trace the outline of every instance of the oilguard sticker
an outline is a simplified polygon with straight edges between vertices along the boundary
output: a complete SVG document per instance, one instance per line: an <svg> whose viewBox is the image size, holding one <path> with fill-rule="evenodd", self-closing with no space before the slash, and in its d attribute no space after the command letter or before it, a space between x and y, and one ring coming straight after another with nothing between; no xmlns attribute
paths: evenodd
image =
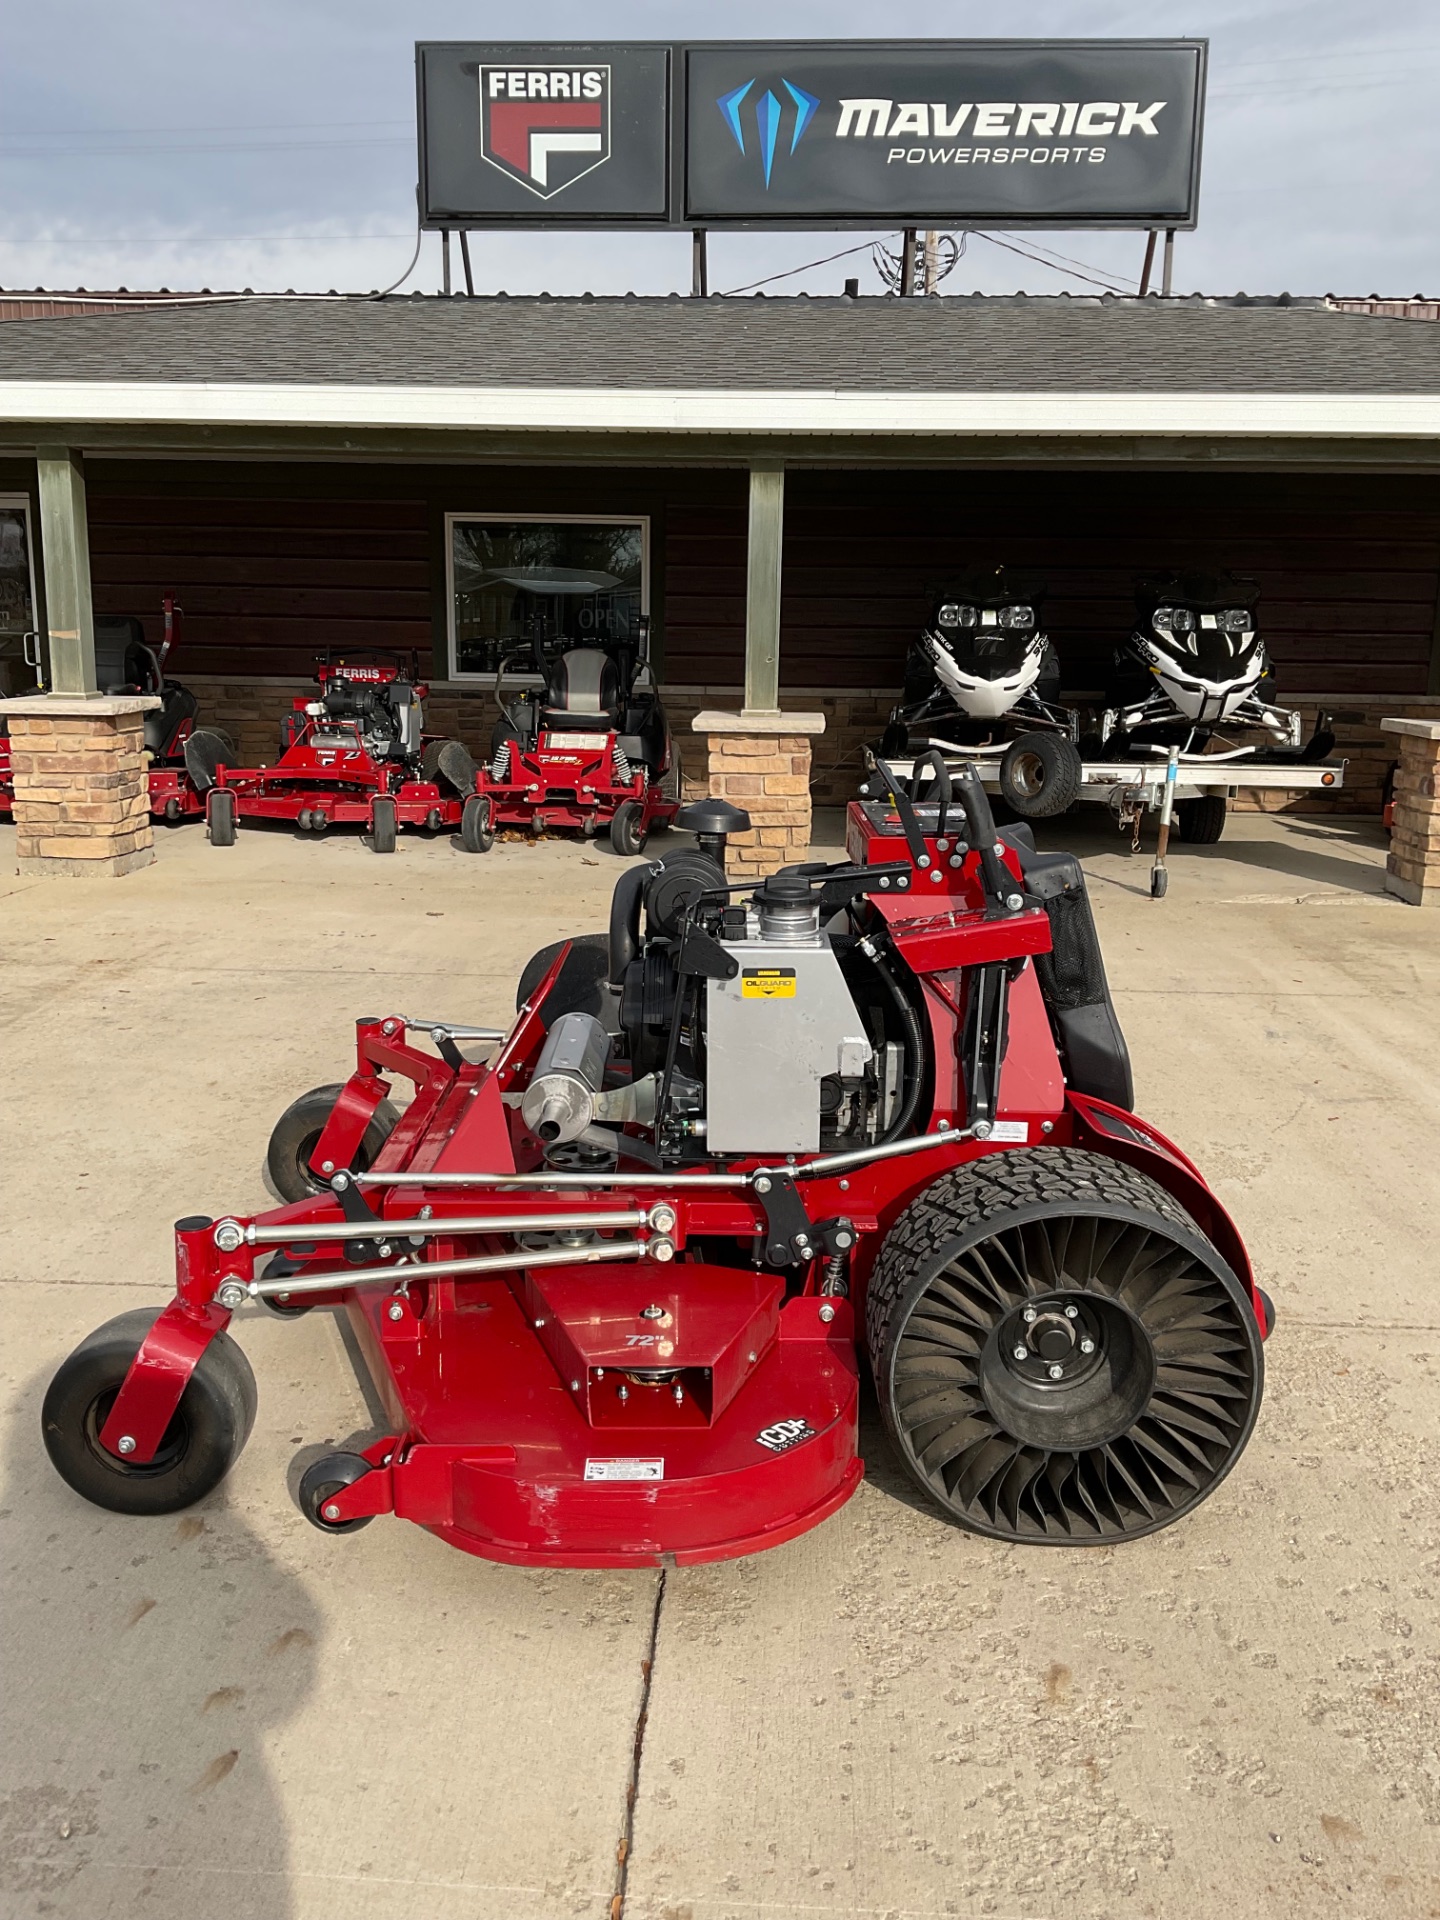
<svg viewBox="0 0 1440 1920"><path fill-rule="evenodd" d="M796 973L794 968L773 967L769 968L744 968L741 975L741 992L744 999L769 999L794 998L796 994Z"/></svg>
<svg viewBox="0 0 1440 1920"><path fill-rule="evenodd" d="M993 1142L1001 1142L1011 1144L1028 1144L1029 1136L1029 1123L1024 1121L996 1120L993 1124L989 1139Z"/></svg>
<svg viewBox="0 0 1440 1920"><path fill-rule="evenodd" d="M756 1436L757 1443L771 1452L781 1453L816 1436L816 1431L805 1419L796 1418L774 1422Z"/></svg>
<svg viewBox="0 0 1440 1920"><path fill-rule="evenodd" d="M584 1478L587 1482L645 1482L662 1480L664 1476L664 1458L616 1458L586 1458Z"/></svg>

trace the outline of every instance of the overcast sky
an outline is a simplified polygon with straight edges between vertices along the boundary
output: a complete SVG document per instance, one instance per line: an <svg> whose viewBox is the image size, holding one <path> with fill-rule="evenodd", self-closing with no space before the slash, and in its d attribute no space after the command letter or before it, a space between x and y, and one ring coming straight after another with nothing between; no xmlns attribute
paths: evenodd
<svg viewBox="0 0 1440 1920"><path fill-rule="evenodd" d="M1313 0L1290 6L1269 0L1013 1L1004 9L961 0L892 0L880 10L851 0L731 0L728 6L622 0L533 0L524 9L442 0L96 0L49 0L8 10L0 69L0 149L5 217L0 235L0 284L10 287L376 288L400 276L414 247L414 41L418 38L784 37L1208 35L1212 49L1199 229L1176 240L1176 291L1440 293L1440 117L1433 105L1440 65L1440 10L1422 0ZM482 235L474 245L479 290L688 292L690 263L684 235ZM711 288L724 291L860 243L862 235L718 235L711 240ZM944 291L1094 291L1088 284L974 235ZM1132 233L1034 236L1121 286L1137 278L1144 238ZM881 285L865 251L779 282L775 291L838 292L847 274L875 293ZM427 235L409 288L439 285L439 236Z"/></svg>

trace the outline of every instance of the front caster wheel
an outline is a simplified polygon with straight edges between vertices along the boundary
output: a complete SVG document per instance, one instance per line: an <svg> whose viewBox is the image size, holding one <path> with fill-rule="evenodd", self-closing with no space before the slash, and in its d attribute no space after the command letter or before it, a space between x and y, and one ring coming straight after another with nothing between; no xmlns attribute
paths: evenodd
<svg viewBox="0 0 1440 1920"><path fill-rule="evenodd" d="M394 799L386 796L376 797L372 805L371 822L371 838L372 850L378 854L394 854L397 844L397 813Z"/></svg>
<svg viewBox="0 0 1440 1920"><path fill-rule="evenodd" d="M495 837L491 804L488 799L472 793L464 802L461 819L461 841L466 851L474 853L487 853L492 849Z"/></svg>
<svg viewBox="0 0 1440 1920"><path fill-rule="evenodd" d="M372 1470L370 1462L358 1455L338 1451L322 1458L307 1469L300 1481L297 1498L300 1510L311 1524L326 1533L352 1533L368 1525L374 1516L368 1515L346 1521L326 1518L327 1506L336 1493L357 1482Z"/></svg>
<svg viewBox="0 0 1440 1920"><path fill-rule="evenodd" d="M640 805L634 801L624 801L616 810L610 826L610 838L613 851L622 857L632 857L642 852L646 842L647 833L641 829L642 811Z"/></svg>
<svg viewBox="0 0 1440 1920"><path fill-rule="evenodd" d="M336 1169L312 1169L310 1161L343 1087L332 1085L317 1088L301 1096L284 1112L272 1131L267 1150L267 1169L277 1192L290 1203L330 1191L330 1180ZM397 1109L386 1099L376 1109L347 1170L356 1172L368 1170L400 1117Z"/></svg>
<svg viewBox="0 0 1440 1920"><path fill-rule="evenodd" d="M1084 1151L1044 1148L1007 1152L938 1178L906 1211L888 1235L868 1291L867 1333L882 1414L907 1472L960 1526L1011 1543L1110 1544L1157 1531L1198 1506L1225 1477L1250 1437L1264 1382L1260 1331L1249 1296L1195 1223L1157 1183L1107 1156Z"/></svg>
<svg viewBox="0 0 1440 1920"><path fill-rule="evenodd" d="M242 1451L255 1416L256 1392L252 1370L240 1346L224 1332L214 1337L198 1361L154 1458L143 1464L132 1464L102 1447L99 1436L131 1365L159 1310L141 1309L125 1313L92 1332L64 1361L47 1389L42 1410L42 1437L53 1466L72 1489L94 1504L112 1511L141 1516L173 1513L201 1500L217 1486Z"/></svg>
<svg viewBox="0 0 1440 1920"><path fill-rule="evenodd" d="M235 845L237 818L235 795L229 788L213 788L207 796L206 814L208 839L213 846L228 847Z"/></svg>

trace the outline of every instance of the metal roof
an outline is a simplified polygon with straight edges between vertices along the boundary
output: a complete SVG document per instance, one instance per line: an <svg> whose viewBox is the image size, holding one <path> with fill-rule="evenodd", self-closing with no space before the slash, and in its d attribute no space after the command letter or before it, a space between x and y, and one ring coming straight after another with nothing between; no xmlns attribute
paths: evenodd
<svg viewBox="0 0 1440 1920"><path fill-rule="evenodd" d="M0 387L68 382L180 387L200 385L417 390L802 393L1424 396L1440 395L1440 329L1291 299L1005 297L885 298L500 297L250 298L6 324L0 331Z"/></svg>

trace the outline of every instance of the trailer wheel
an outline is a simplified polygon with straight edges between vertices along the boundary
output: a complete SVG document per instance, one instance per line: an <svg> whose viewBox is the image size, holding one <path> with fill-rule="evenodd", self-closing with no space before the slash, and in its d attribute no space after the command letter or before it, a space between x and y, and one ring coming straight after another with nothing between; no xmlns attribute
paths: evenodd
<svg viewBox="0 0 1440 1920"><path fill-rule="evenodd" d="M636 801L625 801L617 808L610 825L610 840L614 852L622 857L632 857L642 852L648 835L641 828L642 809Z"/></svg>
<svg viewBox="0 0 1440 1920"><path fill-rule="evenodd" d="M461 839L465 850L474 853L487 853L494 845L491 803L488 799L472 793L464 803L461 820Z"/></svg>
<svg viewBox="0 0 1440 1920"><path fill-rule="evenodd" d="M378 854L394 854L397 844L397 820L396 807L393 798L382 796L373 801L371 813L371 838L372 850Z"/></svg>
<svg viewBox="0 0 1440 1920"><path fill-rule="evenodd" d="M234 791L223 788L214 788L208 796L206 805L207 837L213 846L228 847L235 845L237 817Z"/></svg>
<svg viewBox="0 0 1440 1920"><path fill-rule="evenodd" d="M335 1534L356 1532L368 1525L374 1516L367 1515L346 1521L331 1521L324 1517L324 1506L334 1495L363 1478L372 1470L371 1463L358 1454L338 1452L324 1457L310 1466L302 1476L297 1491L297 1503L307 1520L323 1532Z"/></svg>
<svg viewBox="0 0 1440 1920"><path fill-rule="evenodd" d="M237 1459L249 1434L256 1408L255 1378L241 1347L225 1332L214 1337L198 1361L153 1460L133 1466L101 1445L99 1437L130 1366L159 1312L148 1308L128 1311L95 1330L63 1362L48 1387L42 1409L42 1438L53 1465L70 1487L91 1503L111 1511L137 1515L164 1515L190 1506L212 1491Z"/></svg>
<svg viewBox="0 0 1440 1920"><path fill-rule="evenodd" d="M337 1084L316 1088L296 1099L277 1121L267 1147L266 1166L275 1188L286 1202L292 1202L330 1191L330 1174L311 1169L311 1158L343 1088ZM368 1170L400 1118L398 1111L388 1099L380 1101L347 1170L353 1172Z"/></svg>
<svg viewBox="0 0 1440 1920"><path fill-rule="evenodd" d="M1260 1403L1264 1371L1259 1330L1249 1298L1219 1254L1164 1188L1104 1154L1044 1147L996 1154L939 1178L910 1205L887 1237L869 1289L866 1328L882 1414L909 1476L965 1529L1002 1540L1046 1544L1108 1544L1154 1532L1196 1507L1223 1480L1250 1436Z"/></svg>
<svg viewBox="0 0 1440 1920"><path fill-rule="evenodd" d="M1222 838L1227 812L1227 801L1223 795L1202 795L1194 798L1181 800L1176 803L1175 813L1180 836L1186 843L1200 845L1215 844Z"/></svg>
<svg viewBox="0 0 1440 1920"><path fill-rule="evenodd" d="M1017 815L1024 819L1053 817L1067 811L1079 798L1082 781L1082 764L1077 747L1059 734L1034 731L1021 735L1008 746L1000 764L998 777L1001 796Z"/></svg>

